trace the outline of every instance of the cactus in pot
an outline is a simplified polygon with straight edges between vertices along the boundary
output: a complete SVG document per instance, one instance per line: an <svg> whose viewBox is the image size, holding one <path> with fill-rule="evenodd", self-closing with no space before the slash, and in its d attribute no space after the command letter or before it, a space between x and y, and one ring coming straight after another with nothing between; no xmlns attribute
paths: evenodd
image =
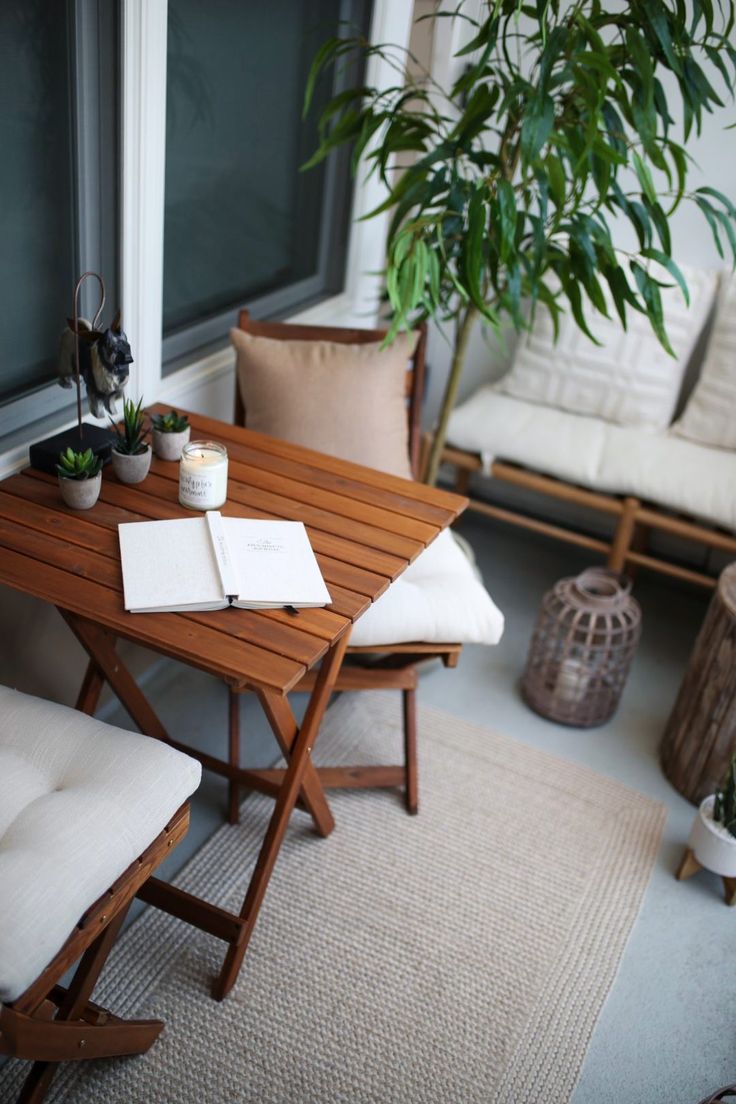
<svg viewBox="0 0 736 1104"><path fill-rule="evenodd" d="M118 427L114 420L110 420L115 431L116 441L113 447L111 456L114 472L123 483L137 483L144 479L148 473L151 461L151 446L146 440L147 432L141 398L136 405L131 398L124 401L122 427Z"/></svg>
<svg viewBox="0 0 736 1104"><path fill-rule="evenodd" d="M73 509L87 509L92 507L98 499L101 486L101 477L102 459L94 454L90 448L81 453L68 448L59 454L59 461L56 466L62 500Z"/></svg>
<svg viewBox="0 0 736 1104"><path fill-rule="evenodd" d="M153 428L153 446L155 454L161 459L171 461L179 460L184 446L189 441L191 430L187 416L183 415L172 409L169 413L152 415L151 420Z"/></svg>

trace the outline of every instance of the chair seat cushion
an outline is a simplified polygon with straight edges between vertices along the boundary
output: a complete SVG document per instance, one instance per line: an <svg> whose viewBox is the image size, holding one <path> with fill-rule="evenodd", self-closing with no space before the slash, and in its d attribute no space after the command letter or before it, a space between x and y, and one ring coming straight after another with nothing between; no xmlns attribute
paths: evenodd
<svg viewBox="0 0 736 1104"><path fill-rule="evenodd" d="M609 424L597 418L584 416L509 397L489 385L482 387L451 414L447 443L481 455L489 466L493 459L506 460L563 480L610 493L633 495L674 511L678 511L736 531L736 451L708 447L683 438L670 431L654 432Z"/></svg>
<svg viewBox="0 0 736 1104"><path fill-rule="evenodd" d="M64 944L83 914L155 839L179 807L197 788L202 771L198 762L156 740L112 727L69 708L0 687L0 1001L13 1001L29 987Z"/></svg>
<svg viewBox="0 0 736 1104"><path fill-rule="evenodd" d="M415 641L430 643L477 643L493 645L500 640L504 625L504 618L479 580L466 556L455 541L450 530L444 530L357 621L351 634L350 643L356 646L388 645Z"/></svg>

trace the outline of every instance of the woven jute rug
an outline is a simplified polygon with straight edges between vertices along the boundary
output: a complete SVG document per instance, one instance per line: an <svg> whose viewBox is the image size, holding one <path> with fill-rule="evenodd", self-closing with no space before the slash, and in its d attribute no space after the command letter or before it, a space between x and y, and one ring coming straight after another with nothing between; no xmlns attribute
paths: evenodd
<svg viewBox="0 0 736 1104"><path fill-rule="evenodd" d="M420 714L420 815L408 817L396 792L346 792L330 795L338 827L327 841L315 837L304 814L295 814L236 988L221 1005L209 998L209 981L222 960L222 944L150 908L118 942L97 996L119 1014L161 1017L168 1025L157 1045L144 1057L64 1067L47 1099L68 1104L339 1104L514 1104L569 1101L585 1051L637 914L656 855L664 818L662 806L610 779L443 713L423 708ZM321 761L397 762L401 744L398 696L376 693L342 697L329 712L317 748ZM222 827L197 854L178 881L219 904L240 902L271 807L268 798L252 797L244 804L242 827ZM0 1070L0 1100L11 1100L20 1082L19 1062Z"/></svg>

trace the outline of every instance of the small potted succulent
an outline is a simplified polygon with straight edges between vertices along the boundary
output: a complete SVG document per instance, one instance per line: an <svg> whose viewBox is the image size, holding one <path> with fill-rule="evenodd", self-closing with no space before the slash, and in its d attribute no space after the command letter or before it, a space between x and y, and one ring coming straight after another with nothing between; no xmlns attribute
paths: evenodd
<svg viewBox="0 0 736 1104"><path fill-rule="evenodd" d="M708 796L701 803L692 828L688 844L689 849L699 865L725 878L736 878L736 754L728 766L722 785L715 793Z"/></svg>
<svg viewBox="0 0 736 1104"><path fill-rule="evenodd" d="M116 475L124 483L132 484L142 481L149 472L151 460L151 446L146 440L145 416L142 410L142 398L136 406L132 399L126 399L124 403L122 429L118 428L113 418L109 419L116 433L116 441L113 446L111 455L112 465Z"/></svg>
<svg viewBox="0 0 736 1104"><path fill-rule="evenodd" d="M90 447L81 453L68 448L61 452L56 466L62 500L73 509L89 509L97 502L101 488L101 478L102 459L94 454Z"/></svg>
<svg viewBox="0 0 736 1104"><path fill-rule="evenodd" d="M167 414L152 415L151 419L153 430L153 448L156 456L163 460L170 461L176 461L180 459L183 447L189 442L191 429L186 415L181 415L173 409Z"/></svg>

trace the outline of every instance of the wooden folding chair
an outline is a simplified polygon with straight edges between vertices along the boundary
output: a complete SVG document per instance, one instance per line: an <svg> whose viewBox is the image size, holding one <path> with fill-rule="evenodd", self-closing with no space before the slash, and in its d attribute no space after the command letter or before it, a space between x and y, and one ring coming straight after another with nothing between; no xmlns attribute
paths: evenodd
<svg viewBox="0 0 736 1104"><path fill-rule="evenodd" d="M401 689L403 700L404 763L400 766L359 766L320 768L318 772L326 788L359 788L404 786L406 810L413 815L418 811L418 786L416 740L416 692L418 680L417 664L439 657L447 668L457 666L462 644L409 642L400 644L347 647L348 659L338 675L334 690ZM328 341L351 345L382 342L387 331L256 321L244 309L239 315L239 328L254 336L279 340ZM425 383L426 328L422 325L412 359L407 368L406 386L409 456L413 477L419 478L421 441L421 413ZM240 759L240 743L238 690L229 689L229 754L231 763L238 764ZM229 789L229 821L238 823L239 789L237 782L231 782ZM247 414L236 379L235 396L235 424L247 426ZM313 687L317 672L310 671L295 689L307 691ZM376 657L375 662L366 663L366 657ZM319 449L319 442L314 442L313 447Z"/></svg>
<svg viewBox="0 0 736 1104"><path fill-rule="evenodd" d="M186 833L189 821L189 806L184 804L152 843L109 889L84 914L64 945L35 981L16 999L0 1006L0 1054L33 1061L18 1100L20 1104L40 1104L60 1062L144 1053L155 1042L164 1025L160 1020L122 1020L90 1000L92 991L136 892ZM59 986L58 981L78 959L79 963L68 987Z"/></svg>

